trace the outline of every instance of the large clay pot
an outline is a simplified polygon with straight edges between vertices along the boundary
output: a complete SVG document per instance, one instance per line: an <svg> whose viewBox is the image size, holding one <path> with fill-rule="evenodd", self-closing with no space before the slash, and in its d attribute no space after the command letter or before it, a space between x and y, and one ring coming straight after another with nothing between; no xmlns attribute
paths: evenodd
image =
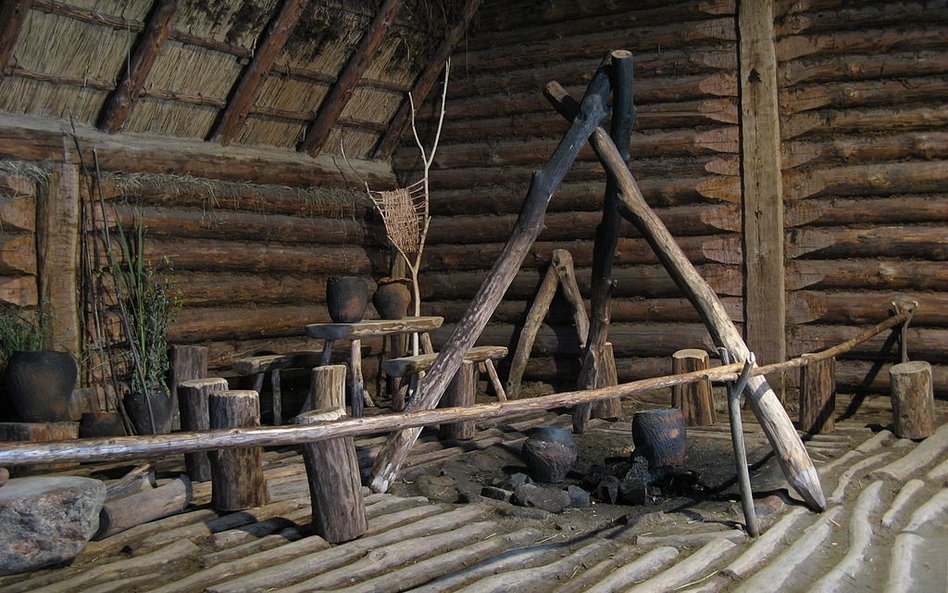
<svg viewBox="0 0 948 593"><path fill-rule="evenodd" d="M123 399L125 409L129 416L136 433L140 435L169 433L171 429L173 413L172 398L166 394L161 392L147 394L136 392L129 392ZM149 412L149 400L151 405L151 409ZM154 417L154 424L151 423Z"/></svg>
<svg viewBox="0 0 948 593"><path fill-rule="evenodd" d="M386 277L380 279L372 300L377 312L382 319L401 319L407 316L408 308L411 302L412 295L409 289L409 280L405 278L390 278Z"/></svg>
<svg viewBox="0 0 948 593"><path fill-rule="evenodd" d="M686 429L684 417L680 408L671 407L659 409L636 412L633 417L631 426L632 438L635 445L635 453L641 455L648 461L650 468L678 465L684 462L686 454Z"/></svg>
<svg viewBox="0 0 948 593"><path fill-rule="evenodd" d="M530 431L521 451L531 477L537 482L550 483L558 483L563 481L567 474L574 466L578 456L578 449L569 430L550 426L535 427Z"/></svg>
<svg viewBox="0 0 948 593"><path fill-rule="evenodd" d="M368 301L368 288L364 278L355 276L332 276L327 279L326 299L329 314L333 322L340 323L352 323L362 320Z"/></svg>
<svg viewBox="0 0 948 593"><path fill-rule="evenodd" d="M23 351L14 353L9 359L5 375L5 384L7 396L20 419L26 422L64 422L73 420L70 413L70 399L77 380L78 370L73 356L67 352L43 351Z"/></svg>
<svg viewBox="0 0 948 593"><path fill-rule="evenodd" d="M79 426L79 438L86 438L120 436L126 436L126 431L119 412L86 412L81 415Z"/></svg>

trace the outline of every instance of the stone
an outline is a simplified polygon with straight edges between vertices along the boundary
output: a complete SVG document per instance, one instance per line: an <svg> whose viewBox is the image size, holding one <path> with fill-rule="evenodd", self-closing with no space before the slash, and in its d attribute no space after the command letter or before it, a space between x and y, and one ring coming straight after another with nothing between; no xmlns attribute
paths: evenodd
<svg viewBox="0 0 948 593"><path fill-rule="evenodd" d="M570 485L567 489L571 502L569 506L579 508L584 508L591 505L591 500L589 492L578 486L574 485Z"/></svg>
<svg viewBox="0 0 948 593"><path fill-rule="evenodd" d="M454 503L458 501L459 495L455 479L447 475L440 475L436 476L428 475L422 475L416 479L415 484L421 494L434 502Z"/></svg>
<svg viewBox="0 0 948 593"><path fill-rule="evenodd" d="M106 487L104 483L95 479L74 476L52 477L13 478L0 489L0 574L13 574L32 570L70 560L80 553L98 528L99 513L105 501Z"/></svg>
<svg viewBox="0 0 948 593"><path fill-rule="evenodd" d="M551 513L558 513L570 506L571 500L570 495L565 491L561 489L552 487L533 484L525 484L515 489L511 500L515 504L526 507L537 508L544 510Z"/></svg>
<svg viewBox="0 0 948 593"><path fill-rule="evenodd" d="M598 464L591 467L583 479L583 486L588 490L595 490L602 480L607 476L611 476L618 477L622 476L627 472L631 465L628 459L622 459L617 461Z"/></svg>
<svg viewBox="0 0 948 593"><path fill-rule="evenodd" d="M504 489L513 491L518 487L525 484L532 483L531 479L528 475L518 472L511 475L499 486Z"/></svg>
<svg viewBox="0 0 948 593"><path fill-rule="evenodd" d="M492 486L484 486L481 491L481 496L502 501L509 502L513 494L511 491Z"/></svg>
<svg viewBox="0 0 948 593"><path fill-rule="evenodd" d="M616 504L619 498L620 482L618 478L612 475L606 475L599 483L596 488L596 495L599 500L611 504Z"/></svg>
<svg viewBox="0 0 948 593"><path fill-rule="evenodd" d="M556 427L543 426L532 429L522 447L522 454L530 475L535 481L545 483L559 483L563 481L567 474L574 466L578 457L578 448L568 430Z"/></svg>
<svg viewBox="0 0 948 593"><path fill-rule="evenodd" d="M648 464L644 459L637 457L632 460L630 468L622 478L619 487L619 499L622 503L632 505L637 505L646 503L649 498L649 486L651 475L648 468Z"/></svg>

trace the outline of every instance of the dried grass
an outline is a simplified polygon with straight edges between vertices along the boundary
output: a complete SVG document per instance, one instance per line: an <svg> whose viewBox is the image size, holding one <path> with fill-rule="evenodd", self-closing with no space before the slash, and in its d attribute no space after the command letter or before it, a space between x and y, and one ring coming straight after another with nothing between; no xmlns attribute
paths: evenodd
<svg viewBox="0 0 948 593"><path fill-rule="evenodd" d="M185 138L194 138L203 139L208 135L218 113L218 109L209 106L191 105L143 97L137 102L124 131Z"/></svg>
<svg viewBox="0 0 948 593"><path fill-rule="evenodd" d="M45 165L30 161L8 160L0 161L0 175L4 176L25 178L35 184L37 194L43 194L50 178L51 174L50 168Z"/></svg>
<svg viewBox="0 0 948 593"><path fill-rule="evenodd" d="M263 83L255 100L255 106L302 112L314 112L319 106L328 91L328 86L315 83L310 83L277 75L269 75Z"/></svg>
<svg viewBox="0 0 948 593"><path fill-rule="evenodd" d="M343 111L342 117L363 121L368 121L381 124L387 124L401 105L402 96L391 93L364 87L360 87L355 89L351 99Z"/></svg>
<svg viewBox="0 0 948 593"><path fill-rule="evenodd" d="M306 126L303 122L282 120L257 114L249 117L240 132L237 140L239 144L253 146L257 145L272 146L294 150L305 134Z"/></svg>
<svg viewBox="0 0 948 593"><path fill-rule="evenodd" d="M115 80L123 69L129 52L138 34L130 31L120 31L42 12L30 11L15 49L16 65L31 71L75 77L105 80Z"/></svg>
<svg viewBox="0 0 948 593"><path fill-rule="evenodd" d="M345 147L346 154L352 157L368 159L379 139L379 133L348 127L336 126L331 132L322 153L340 155L340 140Z"/></svg>
<svg viewBox="0 0 948 593"><path fill-rule="evenodd" d="M173 91L185 94L202 96L219 100L225 100L243 68L234 56L176 42L168 42L163 49L148 78L146 87Z"/></svg>
<svg viewBox="0 0 948 593"><path fill-rule="evenodd" d="M91 10L103 14L118 16L126 19L133 20L144 21L148 15L154 3L152 0L69 0L70 5Z"/></svg>
<svg viewBox="0 0 948 593"><path fill-rule="evenodd" d="M177 19L179 29L200 37L241 46L248 49L254 46L264 28L272 17L279 4L279 0L244 0L238 3L231 0L185 0L181 5Z"/></svg>
<svg viewBox="0 0 948 593"><path fill-rule="evenodd" d="M107 96L107 92L89 88L81 88L57 85L46 82L12 77L8 77L0 81L0 111L12 113L58 118L71 118L77 122L90 123L94 122Z"/></svg>

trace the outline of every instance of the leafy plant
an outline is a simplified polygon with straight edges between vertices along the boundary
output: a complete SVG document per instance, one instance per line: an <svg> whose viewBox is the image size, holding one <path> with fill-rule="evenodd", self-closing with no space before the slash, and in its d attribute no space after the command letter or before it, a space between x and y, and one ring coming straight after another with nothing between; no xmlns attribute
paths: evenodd
<svg viewBox="0 0 948 593"><path fill-rule="evenodd" d="M30 312L10 308L0 311L0 369L5 368L9 359L17 351L35 351L47 349L47 330L49 315L38 310Z"/></svg>

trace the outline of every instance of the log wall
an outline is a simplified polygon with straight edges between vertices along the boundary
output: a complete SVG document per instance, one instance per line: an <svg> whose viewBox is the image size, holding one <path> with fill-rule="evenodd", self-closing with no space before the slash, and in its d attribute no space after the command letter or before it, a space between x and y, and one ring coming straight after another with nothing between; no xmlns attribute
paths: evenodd
<svg viewBox="0 0 948 593"><path fill-rule="evenodd" d="M37 183L27 175L17 173L18 164L8 162L9 166L0 168L0 305L17 307L35 307L38 302L37 264L36 249L36 223Z"/></svg>

